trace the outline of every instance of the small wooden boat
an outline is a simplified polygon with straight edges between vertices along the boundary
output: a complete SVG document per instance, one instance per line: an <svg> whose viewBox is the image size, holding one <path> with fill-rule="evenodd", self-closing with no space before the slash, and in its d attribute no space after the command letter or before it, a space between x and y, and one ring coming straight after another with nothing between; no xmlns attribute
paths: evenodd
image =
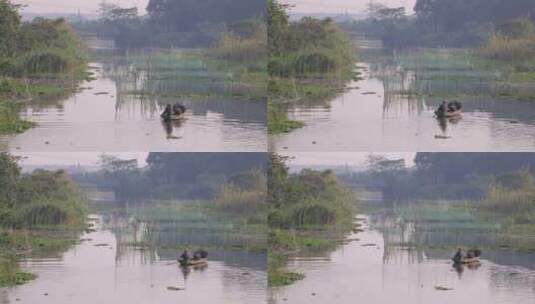
<svg viewBox="0 0 535 304"><path fill-rule="evenodd" d="M458 264L470 265L477 264L481 263L479 258L477 257L473 257L475 258L463 258L459 261L453 260L455 264L460 265Z"/></svg>
<svg viewBox="0 0 535 304"><path fill-rule="evenodd" d="M207 259L199 258L201 259L191 259L187 261L187 262L183 260L179 260L179 262L180 266L184 267L195 266L203 266L207 264Z"/></svg>
<svg viewBox="0 0 535 304"><path fill-rule="evenodd" d="M461 116L462 112L461 110L457 110L455 111L448 111L444 113L437 111L435 113L436 117L439 118L453 118Z"/></svg>
<svg viewBox="0 0 535 304"><path fill-rule="evenodd" d="M170 118L168 119L173 120L179 120L183 119L184 116L182 114L178 115L174 114L168 117Z"/></svg>

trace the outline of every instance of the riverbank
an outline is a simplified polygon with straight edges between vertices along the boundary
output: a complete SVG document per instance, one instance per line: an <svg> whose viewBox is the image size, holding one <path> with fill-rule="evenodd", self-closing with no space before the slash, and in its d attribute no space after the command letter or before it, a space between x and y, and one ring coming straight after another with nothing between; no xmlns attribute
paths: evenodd
<svg viewBox="0 0 535 304"><path fill-rule="evenodd" d="M9 286L23 284L36 277L32 274L20 271L19 262L23 257L37 256L53 252L61 252L77 241L79 234L85 229L92 229L86 225L86 201L78 186L67 175L64 171L55 171L37 170L28 174L23 174L17 163L18 159L5 153L0 153L0 176L4 176L2 188L0 188L0 286Z"/></svg>
<svg viewBox="0 0 535 304"><path fill-rule="evenodd" d="M57 76L47 75L36 76L31 78L22 78L0 77L0 134L12 134L21 133L37 125L35 122L22 119L19 114L27 105L37 105L48 102L60 100L67 97L79 89L78 83L82 80L91 78L91 72L78 72L76 76L68 75Z"/></svg>
<svg viewBox="0 0 535 304"><path fill-rule="evenodd" d="M0 29L3 35L0 50L0 134L22 133L36 124L20 118L19 113L25 105L32 103L37 104L44 100L59 99L77 90L75 83L79 80L90 77L86 71L86 50L85 46L66 20L62 18L55 19L37 18L31 21L23 21L20 14L21 6L4 1L0 4L2 8L2 15L5 20Z"/></svg>
<svg viewBox="0 0 535 304"><path fill-rule="evenodd" d="M19 266L21 258L36 257L50 255L57 255L67 250L72 246L80 242L79 237L82 231L81 229L74 229L66 227L48 226L31 229L18 229L12 230L0 229L0 287L7 287L24 284L37 278L36 274L23 271Z"/></svg>

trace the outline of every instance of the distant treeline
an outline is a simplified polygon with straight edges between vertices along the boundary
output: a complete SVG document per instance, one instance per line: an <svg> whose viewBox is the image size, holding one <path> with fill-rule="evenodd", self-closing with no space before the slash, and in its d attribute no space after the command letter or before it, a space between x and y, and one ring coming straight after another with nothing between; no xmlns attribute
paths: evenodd
<svg viewBox="0 0 535 304"><path fill-rule="evenodd" d="M529 0L512 0L508 1L498 0L417 0L414 9L415 15L408 15L403 7L389 7L385 5L373 2L368 6L368 17L364 20L345 23L342 27L349 30L356 30L382 38L385 44L392 47L417 46L452 46L456 47L467 46L479 46L485 44L492 33L508 30L511 21L522 18L535 20L535 1Z"/></svg>
<svg viewBox="0 0 535 304"><path fill-rule="evenodd" d="M86 21L75 24L76 29L83 32L93 33L114 39L119 46L124 48L133 47L201 47L212 46L218 42L222 33L229 32L242 37L254 36L255 30L265 17L266 5L263 0L150 0L146 9L148 15L140 16L136 7L121 7L117 5L102 3L100 10L100 16L99 20Z"/></svg>
<svg viewBox="0 0 535 304"><path fill-rule="evenodd" d="M113 191L118 200L131 200L152 198L159 199L210 199L219 195L232 195L231 190L244 189L257 189L259 177L265 173L267 160L264 153L162 153L152 152L147 159L147 167L140 168L135 160L123 160L113 156L101 156L102 171L74 175L75 179L80 182L95 184L100 188ZM222 185L227 185L226 193L220 193ZM227 204L225 197L220 197L220 204Z"/></svg>
<svg viewBox="0 0 535 304"><path fill-rule="evenodd" d="M499 184L507 189L516 189L521 187L525 178L525 171L531 174L535 173L535 155L531 153L417 153L414 160L415 164L414 168L406 168L403 160L391 160L381 157L371 157L369 163L369 169L364 172L339 175L345 183L380 189L385 197L392 200L417 199L482 199L487 197L490 188Z"/></svg>

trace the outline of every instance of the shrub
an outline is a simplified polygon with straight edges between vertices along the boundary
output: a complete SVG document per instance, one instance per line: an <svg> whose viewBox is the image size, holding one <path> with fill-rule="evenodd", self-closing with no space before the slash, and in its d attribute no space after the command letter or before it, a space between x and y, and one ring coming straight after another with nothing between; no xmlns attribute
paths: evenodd
<svg viewBox="0 0 535 304"><path fill-rule="evenodd" d="M517 19L513 19L498 25L497 28L497 32L502 35L508 38L516 39L525 38L530 36L535 33L535 26L530 19L526 18L519 18Z"/></svg>

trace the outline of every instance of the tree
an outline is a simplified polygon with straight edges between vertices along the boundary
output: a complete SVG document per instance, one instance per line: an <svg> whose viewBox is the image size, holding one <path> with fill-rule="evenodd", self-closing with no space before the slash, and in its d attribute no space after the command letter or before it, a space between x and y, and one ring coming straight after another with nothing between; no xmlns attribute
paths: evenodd
<svg viewBox="0 0 535 304"><path fill-rule="evenodd" d="M21 174L20 168L17 163L17 158L14 157L4 152L0 153L0 208L4 206L10 207L14 205L16 201L17 184Z"/></svg>
<svg viewBox="0 0 535 304"><path fill-rule="evenodd" d="M137 7L123 8L117 5L113 4L101 3L99 10L100 20L103 22L126 22L138 19L138 11Z"/></svg>
<svg viewBox="0 0 535 304"><path fill-rule="evenodd" d="M268 32L268 40L269 52L270 56L279 56L283 51L285 47L284 43L287 33L288 35L289 18L285 10L290 6L288 5L279 3L277 0L268 0L268 14L267 18Z"/></svg>
<svg viewBox="0 0 535 304"><path fill-rule="evenodd" d="M21 5L14 4L7 0L0 0L0 57L10 57L15 52L15 48L17 39L17 34L21 23L21 19L20 15L18 11L20 9Z"/></svg>

